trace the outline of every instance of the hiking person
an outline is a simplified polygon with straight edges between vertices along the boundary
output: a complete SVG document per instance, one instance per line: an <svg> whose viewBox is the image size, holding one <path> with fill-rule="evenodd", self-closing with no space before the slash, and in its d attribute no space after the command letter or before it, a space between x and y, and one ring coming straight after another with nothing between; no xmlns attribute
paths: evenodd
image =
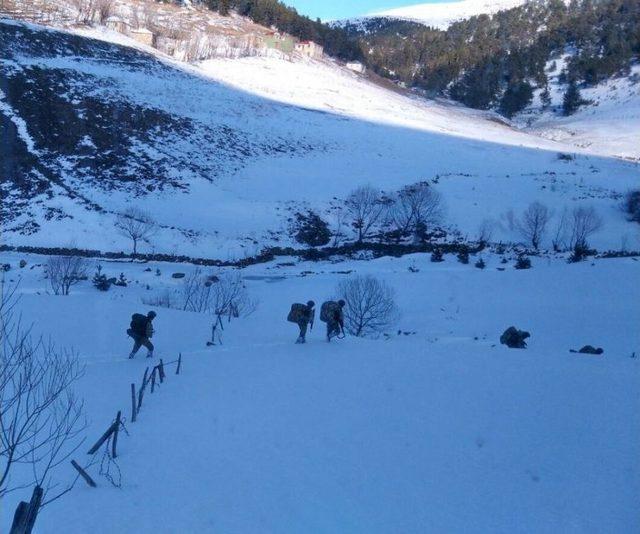
<svg viewBox="0 0 640 534"><path fill-rule="evenodd" d="M150 340L154 332L152 322L156 315L155 311L150 311L146 316L137 313L132 316L130 327L127 331L127 333L134 341L134 345L128 359L133 359L141 346L145 346L148 349L147 358L152 358L153 356L154 346Z"/></svg>
<svg viewBox="0 0 640 534"><path fill-rule="evenodd" d="M296 303L292 304L287 320L290 322L296 323L299 327L299 336L296 342L297 344L306 343L306 338L307 328L313 329L315 314L315 302L311 300L306 304Z"/></svg>
<svg viewBox="0 0 640 534"><path fill-rule="evenodd" d="M327 324L327 341L330 342L332 338L340 335L341 333L344 337L344 314L343 309L346 304L344 300L339 300L338 302L332 301L324 302L321 308L321 314L320 319Z"/></svg>

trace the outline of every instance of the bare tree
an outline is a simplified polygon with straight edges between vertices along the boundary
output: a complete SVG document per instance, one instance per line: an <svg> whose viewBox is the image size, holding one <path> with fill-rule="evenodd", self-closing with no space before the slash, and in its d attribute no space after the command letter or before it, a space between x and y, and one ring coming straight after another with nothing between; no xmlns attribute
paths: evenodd
<svg viewBox="0 0 640 534"><path fill-rule="evenodd" d="M333 235L332 245L334 248L340 246L342 242L345 237L345 228L347 225L348 213L344 208L340 207L335 210L333 224L331 229L332 237Z"/></svg>
<svg viewBox="0 0 640 534"><path fill-rule="evenodd" d="M133 245L133 256L137 254L138 243L142 241L148 243L153 236L157 231L157 227L155 222L151 216L145 212L135 207L130 207L118 216L115 225L118 231L121 235L130 239Z"/></svg>
<svg viewBox="0 0 640 534"><path fill-rule="evenodd" d="M46 271L49 284L55 295L69 295L72 286L76 285L85 278L86 280L88 265L86 259L78 256L53 256L48 259L46 266Z"/></svg>
<svg viewBox="0 0 640 534"><path fill-rule="evenodd" d="M347 329L352 335L361 337L378 335L393 324L397 318L398 312L395 303L394 292L387 284L372 276L358 276L344 280L339 285L337 291L339 295L346 303L344 310L345 322Z"/></svg>
<svg viewBox="0 0 640 534"><path fill-rule="evenodd" d="M8 295L3 290L0 305L0 498L12 491L28 486L26 475L46 491L41 507L61 496L71 488L72 484L61 487L55 476L56 468L66 461L84 441L79 436L86 426L83 415L83 401L74 395L72 385L84 374L76 353L56 350L52 343L45 343L42 339L32 340L30 329L24 328L13 312L14 301L12 292ZM13 474L18 474L17 482L12 485Z"/></svg>
<svg viewBox="0 0 640 534"><path fill-rule="evenodd" d="M547 206L537 201L535 201L525 210L520 220L516 221L516 226L521 236L537 250L538 250L546 233L549 222L552 216L552 213Z"/></svg>
<svg viewBox="0 0 640 534"><path fill-rule="evenodd" d="M357 238L358 242L362 242L380 219L385 209L385 204L380 193L376 189L368 185L359 187L349 194L346 201L346 207L352 219L353 226L357 231Z"/></svg>
<svg viewBox="0 0 640 534"><path fill-rule="evenodd" d="M241 275L238 271L234 273L224 273L217 277L217 281L213 283L212 288L211 306L210 311L215 317L212 327L212 338L211 342L215 345L215 337L218 326L224 331L223 320L225 316L230 323L232 318L236 318L249 315L257 309L258 302L250 297Z"/></svg>
<svg viewBox="0 0 640 534"><path fill-rule="evenodd" d="M588 239L603 228L603 221L592 206L590 207L578 207L573 210L571 216L571 232L570 245L573 250L588 250Z"/></svg>
<svg viewBox="0 0 640 534"><path fill-rule="evenodd" d="M443 215L443 204L441 194L426 182L421 182L403 188L394 196L388 206L387 216L390 223L397 233L398 239L410 233L417 237L427 231L430 226L439 222Z"/></svg>
<svg viewBox="0 0 640 534"><path fill-rule="evenodd" d="M114 0L96 0L96 4L95 6L97 21L99 24L103 24L113 13L114 4Z"/></svg>
<svg viewBox="0 0 640 534"><path fill-rule="evenodd" d="M553 235L552 241L553 249L557 252L564 250L567 246L568 237L569 211L565 205L557 221Z"/></svg>
<svg viewBox="0 0 640 534"><path fill-rule="evenodd" d="M183 301L182 308L185 311L204 313L211 310L214 293L213 285L220 280L215 276L204 276L200 268L196 268L184 281L182 292Z"/></svg>

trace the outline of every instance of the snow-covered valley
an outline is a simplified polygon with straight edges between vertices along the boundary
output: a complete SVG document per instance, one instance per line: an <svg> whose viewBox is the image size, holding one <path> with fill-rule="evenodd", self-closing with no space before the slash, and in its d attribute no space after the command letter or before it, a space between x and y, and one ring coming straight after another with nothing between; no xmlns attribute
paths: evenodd
<svg viewBox="0 0 640 534"><path fill-rule="evenodd" d="M620 208L629 191L640 188L637 99L633 79L604 84L585 96L600 103L567 119L563 135L557 117L532 105L511 124L499 116L389 88L332 61L279 56L215 59L187 65L106 29L56 30L0 19L0 154L2 295L15 291L14 327L18 317L34 338L75 353L85 370L73 387L84 404L83 444L53 470L51 497L77 478L72 490L39 511L34 533L326 532L331 533L626 533L638 530L640 479L640 283L640 225ZM323 322L317 321L305 344L295 344L299 326L286 321L291 304L342 298L341 284L368 275L388 286L395 308L374 336L350 335L327 343ZM384 203L417 182L441 196L441 214L432 233L390 239L382 222L372 229L366 244L356 244L358 225L345 211L345 200L356 187L370 185ZM31 253L19 247L68 247L67 253L87 256L67 295L55 294L47 250ZM0 531L5 532L20 501L29 501L34 472L29 461L13 466L7 495L0 482ZM131 314L155 311L155 358L129 358ZM233 278L249 296L216 323L217 304L195 305L194 282L205 298ZM329 247L301 244L292 230L297 214L312 211L328 222ZM115 227L129 208L143 209L155 223L132 258L130 239ZM147 391L137 421L131 422L130 387L162 359L167 365L167 380ZM121 410L125 418L114 463L103 445L95 456L85 453ZM529 208L538 205L546 218L536 247L523 229ZM510 349L499 338L510 325L531 333L526 350ZM68 462L74 458L98 485L89 488ZM6 307L1 306L3 358L13 346L4 326ZM5 402L7 366L0 368L0 406ZM581 231L590 250L573 262ZM604 349L601 355L574 352L587 345ZM171 255L171 261L155 261L153 253Z"/></svg>

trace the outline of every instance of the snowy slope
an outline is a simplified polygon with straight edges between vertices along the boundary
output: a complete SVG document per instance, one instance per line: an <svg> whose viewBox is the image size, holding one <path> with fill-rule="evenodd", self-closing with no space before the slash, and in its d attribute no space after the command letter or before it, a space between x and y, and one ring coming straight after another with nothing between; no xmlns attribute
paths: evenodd
<svg viewBox="0 0 640 534"><path fill-rule="evenodd" d="M112 488L96 464L89 469L100 486L93 490L81 483L68 495L45 508L38 519L37 533L53 533L312 532L430 533L451 532L539 533L632 532L639 518L635 501L640 487L640 397L637 383L639 335L639 263L631 259L603 260L575 265L535 258L532 271L517 271L496 256L484 254L489 266L484 272L447 256L443 264L432 264L426 255L344 263L302 263L293 267L261 266L242 271L251 294L261 301L257 313L226 326L222 346L207 348L208 316L159 308L154 340L159 356L169 362L182 350L185 361L179 378L171 372L157 394L147 394L138 423L126 422L130 435L120 435L119 450L122 489ZM0 261L11 264L10 279L22 278L20 309L39 333L50 335L58 345L77 348L88 368L78 390L85 396L88 418L87 445L74 456L82 463L90 458L84 453L120 409L129 413L129 384L140 380L148 360L126 360L129 342L124 332L132 312L147 309L139 300L181 285L170 274L192 270L188 265L103 263L108 275L124 272L131 285L102 294L84 282L67 297L47 296L39 256L2 254ZM416 334L381 340L348 339L328 345L322 338L322 324L317 325L305 346L293 345L297 328L284 320L290 302L330 297L346 271L379 275L395 288L402 315L397 328ZM527 351L509 350L497 343L498 335L512 323L533 333ZM0 524L4 528L24 491L18 491L0 505ZM589 343L604 347L603 357L570 354L568 350ZM67 463L59 469L62 481L74 474ZM17 267L20 258L28 261L24 270Z"/></svg>
<svg viewBox="0 0 640 534"><path fill-rule="evenodd" d="M551 62L550 68L555 64L555 69L549 72L551 104L550 108L544 109L539 99L539 90L532 104L515 118L514 123L529 132L551 139L567 142L580 147L598 147L598 150L620 157L636 160L640 159L640 66L636 65L631 68L631 72L625 76L612 78L595 86L581 89L581 96L587 103L579 108L577 112L568 117L562 116L561 111L565 85L558 83L558 76L567 57L563 56L560 60Z"/></svg>
<svg viewBox="0 0 640 534"><path fill-rule="evenodd" d="M454 22L483 14L491 15L495 13L522 5L527 0L463 0L452 2L439 2L419 4L372 13L369 17L384 17L407 20L421 23L434 28L446 29Z"/></svg>
<svg viewBox="0 0 640 534"><path fill-rule="evenodd" d="M356 186L367 183L388 191L423 179L437 179L448 206L447 224L472 237L487 216L498 220L509 208L520 210L536 197L558 209L580 203L597 205L608 224L595 243L600 248L617 248L630 226L616 209L619 195L637 182L637 168L627 163L589 155L607 153L594 144L572 161L558 160L558 152L573 151L570 146L515 131L491 115L393 93L333 64L265 58L215 60L194 68L128 48L62 33L3 22L4 33L18 33L23 37L3 40L9 87L0 100L7 153L15 173L2 185L8 192L3 236L7 243L49 246L69 245L106 250L127 250L128 242L113 230L114 217L129 205L139 205L151 213L162 227L145 251L174 252L228 259L256 253L263 245L288 243L287 220L292 211L307 206L326 212ZM34 113L42 101L51 101L43 115ZM495 239L512 238L505 231ZM27 172L27 183L17 178ZM575 197L575 186L583 192Z"/></svg>

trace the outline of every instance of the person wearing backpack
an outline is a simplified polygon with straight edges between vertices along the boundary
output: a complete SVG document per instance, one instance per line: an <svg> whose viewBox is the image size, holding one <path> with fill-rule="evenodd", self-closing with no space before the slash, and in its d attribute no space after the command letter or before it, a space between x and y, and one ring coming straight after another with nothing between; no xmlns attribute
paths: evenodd
<svg viewBox="0 0 640 534"><path fill-rule="evenodd" d="M299 329L299 336L296 342L298 344L306 343L306 338L307 328L313 329L315 314L315 302L311 300L306 304L296 303L292 304L287 320L298 325Z"/></svg>
<svg viewBox="0 0 640 534"><path fill-rule="evenodd" d="M346 304L344 300L339 300L338 302L332 301L328 301L322 304L320 319L327 324L327 341L330 342L332 338L338 336L342 333L344 338L344 313L343 309Z"/></svg>
<svg viewBox="0 0 640 534"><path fill-rule="evenodd" d="M152 321L156 317L156 313L154 311L150 311L146 316L141 314L133 314L131 322L127 333L134 341L134 345L128 359L133 359L141 346L145 346L148 349L147 358L152 358L153 356L154 346L150 340L154 333Z"/></svg>

